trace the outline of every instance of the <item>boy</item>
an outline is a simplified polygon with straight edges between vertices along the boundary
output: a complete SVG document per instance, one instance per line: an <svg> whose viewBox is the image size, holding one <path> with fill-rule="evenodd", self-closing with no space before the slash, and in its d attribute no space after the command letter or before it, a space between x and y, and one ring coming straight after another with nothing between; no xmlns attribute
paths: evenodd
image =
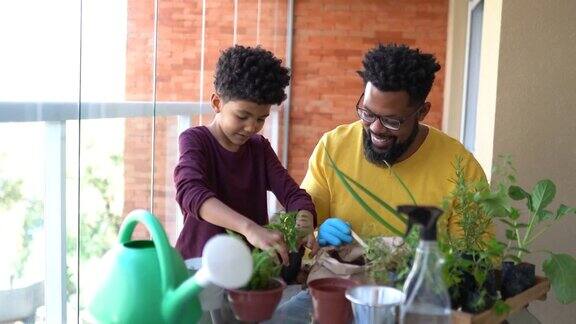
<svg viewBox="0 0 576 324"><path fill-rule="evenodd" d="M222 53L217 64L214 83L215 91L211 97L211 106L217 115L209 126L192 127L181 134L179 139L180 151L180 160L173 173L177 190L176 199L184 215L184 226L175 245L185 259L201 256L204 245L209 238L228 229L243 235L252 246L263 249L275 248L280 255L284 264L288 263L288 252L281 233L263 227L268 221L266 191L271 190L288 212L298 210L297 226L307 234L312 232L315 215L315 210L310 196L296 184L282 165L267 140L257 133L261 130L273 104L279 104L287 98L284 89L289 83L289 72L272 53L259 47L251 48L237 45L226 50Z"/></svg>

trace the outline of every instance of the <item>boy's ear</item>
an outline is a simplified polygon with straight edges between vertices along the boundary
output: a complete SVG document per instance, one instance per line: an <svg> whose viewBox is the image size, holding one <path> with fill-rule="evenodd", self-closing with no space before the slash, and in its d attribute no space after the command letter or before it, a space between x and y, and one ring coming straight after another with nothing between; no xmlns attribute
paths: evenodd
<svg viewBox="0 0 576 324"><path fill-rule="evenodd" d="M221 109L222 103L221 99L219 97L216 93L212 93L210 101L211 106L215 113L219 113Z"/></svg>

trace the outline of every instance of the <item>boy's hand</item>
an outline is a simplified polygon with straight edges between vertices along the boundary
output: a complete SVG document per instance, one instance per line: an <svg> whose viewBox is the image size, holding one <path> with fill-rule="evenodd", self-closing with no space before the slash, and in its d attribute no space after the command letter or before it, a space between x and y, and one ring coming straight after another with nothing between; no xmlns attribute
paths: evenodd
<svg viewBox="0 0 576 324"><path fill-rule="evenodd" d="M251 223L246 230L244 235L250 244L254 246L263 250L267 250L274 249L279 253L282 260L283 265L288 265L289 259L286 245L284 241L283 235L279 232L275 230L270 230L263 227L255 223Z"/></svg>
<svg viewBox="0 0 576 324"><path fill-rule="evenodd" d="M328 218L324 223L320 225L318 233L318 242L320 246L324 246L328 245L337 246L348 243L351 243L353 239L351 235L350 225L341 219L337 218Z"/></svg>

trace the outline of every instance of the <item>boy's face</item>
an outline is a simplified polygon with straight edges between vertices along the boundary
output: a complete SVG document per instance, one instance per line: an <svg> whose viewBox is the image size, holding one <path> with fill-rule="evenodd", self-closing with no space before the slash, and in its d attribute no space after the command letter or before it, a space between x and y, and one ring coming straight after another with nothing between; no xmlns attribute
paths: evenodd
<svg viewBox="0 0 576 324"><path fill-rule="evenodd" d="M215 93L211 100L213 109L219 114L218 121L219 127L222 132L223 138L219 139L230 149L236 150L248 140L253 135L257 133L263 128L265 120L270 114L271 105L264 104L260 105L253 102L241 100L232 100L225 103Z"/></svg>

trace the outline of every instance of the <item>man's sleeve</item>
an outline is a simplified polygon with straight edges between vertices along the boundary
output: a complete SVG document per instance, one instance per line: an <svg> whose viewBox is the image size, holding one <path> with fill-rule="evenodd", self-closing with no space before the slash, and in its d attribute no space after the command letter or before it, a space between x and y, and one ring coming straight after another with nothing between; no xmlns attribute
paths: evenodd
<svg viewBox="0 0 576 324"><path fill-rule="evenodd" d="M307 173L301 185L302 188L312 197L316 210L318 224L321 224L325 220L331 216L330 205L331 196L328 183L328 179L326 173L326 160L325 155L326 139L326 135L324 135L316 146L309 160Z"/></svg>

